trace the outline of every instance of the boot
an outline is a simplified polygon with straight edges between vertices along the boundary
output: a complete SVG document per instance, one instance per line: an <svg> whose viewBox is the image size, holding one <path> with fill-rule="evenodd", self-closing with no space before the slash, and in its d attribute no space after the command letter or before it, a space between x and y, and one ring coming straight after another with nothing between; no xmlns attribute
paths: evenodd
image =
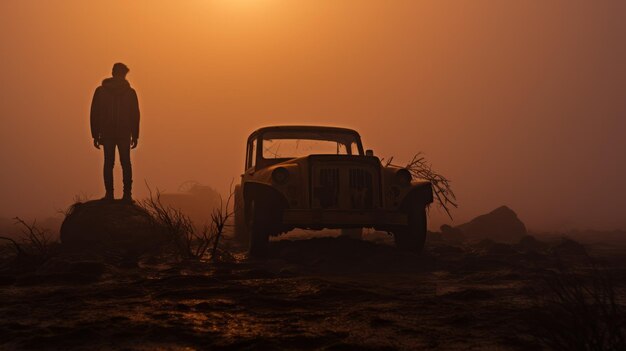
<svg viewBox="0 0 626 351"><path fill-rule="evenodd" d="M124 202L132 204L134 202L132 198L132 180L130 170L130 166L128 166L123 169L124 176L123 183L123 197L122 199Z"/></svg>
<svg viewBox="0 0 626 351"><path fill-rule="evenodd" d="M112 190L110 191L107 190L104 197L100 200L105 201L113 201L114 199L114 194Z"/></svg>
<svg viewBox="0 0 626 351"><path fill-rule="evenodd" d="M133 204L134 202L133 198L132 200L132 196L131 192L124 192L124 194L122 200L122 201L126 203Z"/></svg>

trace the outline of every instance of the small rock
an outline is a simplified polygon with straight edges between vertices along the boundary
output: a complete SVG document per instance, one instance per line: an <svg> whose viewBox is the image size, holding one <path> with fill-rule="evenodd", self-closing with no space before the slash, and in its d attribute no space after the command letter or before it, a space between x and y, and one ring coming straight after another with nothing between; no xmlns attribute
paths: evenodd
<svg viewBox="0 0 626 351"><path fill-rule="evenodd" d="M494 241L506 243L517 243L523 237L527 235L527 231L523 222L519 219L514 211L504 205L487 214L479 216L467 223L458 226L457 228L462 231L465 236L469 239L477 240L486 239L490 239Z"/></svg>
<svg viewBox="0 0 626 351"><path fill-rule="evenodd" d="M556 246L551 247L551 252L558 255L567 256L585 256L588 254L586 248L581 244L575 241L568 238L564 238Z"/></svg>
<svg viewBox="0 0 626 351"><path fill-rule="evenodd" d="M479 250L482 254L495 255L505 255L516 254L517 252L512 246L507 244L496 242L492 240L488 239L484 239L475 245Z"/></svg>
<svg viewBox="0 0 626 351"><path fill-rule="evenodd" d="M520 250L526 252L539 252L544 250L547 248L547 244L542 242L538 240L533 236L529 235L526 235L518 242L517 247Z"/></svg>
<svg viewBox="0 0 626 351"><path fill-rule="evenodd" d="M466 240L465 239L464 235L462 230L458 228L450 226L450 225L445 224L440 226L441 234L443 240L454 243L461 243Z"/></svg>
<svg viewBox="0 0 626 351"><path fill-rule="evenodd" d="M432 253L440 255L463 255L465 252L461 247L448 245L440 245L438 246L433 246L430 250Z"/></svg>

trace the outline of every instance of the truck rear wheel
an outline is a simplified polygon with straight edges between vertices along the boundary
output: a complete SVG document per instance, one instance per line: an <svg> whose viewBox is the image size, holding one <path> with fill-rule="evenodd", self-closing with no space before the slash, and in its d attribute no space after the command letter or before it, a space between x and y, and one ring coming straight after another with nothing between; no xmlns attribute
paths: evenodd
<svg viewBox="0 0 626 351"><path fill-rule="evenodd" d="M267 219L268 215L267 210L267 206L263 206L257 199L252 199L246 203L246 215L247 227L249 234L249 255L259 257L267 254L269 243L269 229L267 223Z"/></svg>
<svg viewBox="0 0 626 351"><path fill-rule="evenodd" d="M361 228L343 228L345 229L341 229L341 233L340 236L358 240L362 240L363 229Z"/></svg>
<svg viewBox="0 0 626 351"><path fill-rule="evenodd" d="M423 251L427 232L427 222L426 209L424 205L411 205L407 212L408 220L407 226L400 228L393 233L396 247L401 250L418 253Z"/></svg>

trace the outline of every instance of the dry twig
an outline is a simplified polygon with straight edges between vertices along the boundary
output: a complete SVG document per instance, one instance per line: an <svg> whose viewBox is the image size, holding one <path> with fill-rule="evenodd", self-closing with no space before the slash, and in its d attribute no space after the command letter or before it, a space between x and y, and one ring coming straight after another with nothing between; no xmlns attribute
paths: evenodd
<svg viewBox="0 0 626 351"><path fill-rule="evenodd" d="M212 260L216 260L217 258L218 245L223 235L226 224L229 220L234 214L234 208L232 211L230 208L230 204L232 200L234 195L233 186L233 181L231 181L229 191L229 195L225 203L220 196L220 204L219 208L214 209L211 215L211 227L212 245L211 256Z"/></svg>
<svg viewBox="0 0 626 351"><path fill-rule="evenodd" d="M146 182L149 193L149 197L143 200L140 204L152 217L155 223L155 227L164 230L169 240L174 246L178 255L187 258L195 257L193 248L194 228L191 219L187 216L179 209L163 204L161 200L161 193L157 188L154 192Z"/></svg>
<svg viewBox="0 0 626 351"><path fill-rule="evenodd" d="M0 239L8 241L12 243L18 256L21 256L25 254L23 250L19 244L13 239L8 237L2 236L0 236Z"/></svg>
<svg viewBox="0 0 626 351"><path fill-rule="evenodd" d="M34 221L30 224L18 217L14 217L15 224L23 226L22 235L19 239L16 240L6 236L0 236L0 239L8 241L13 245L17 258L27 258L33 262L38 264L46 261L51 255L51 250L52 240L50 239L46 230L40 228Z"/></svg>
<svg viewBox="0 0 626 351"><path fill-rule="evenodd" d="M452 219L451 210L453 208L457 208L458 206L455 195L451 187L451 181L444 176L432 169L432 165L427 162L422 152L419 152L413 156L412 160L404 167L411 173L414 178L420 178L430 181L432 185L435 198L438 205L444 209L448 216ZM393 157L390 157L385 163L386 167L390 165L400 167L392 164Z"/></svg>
<svg viewBox="0 0 626 351"><path fill-rule="evenodd" d="M43 258L48 257L50 248L51 241L48 236L48 232L38 227L35 220L30 224L27 223L19 217L14 218L16 224L21 224L25 228L21 231L24 235L23 240L32 252L32 254Z"/></svg>
<svg viewBox="0 0 626 351"><path fill-rule="evenodd" d="M207 252L211 249L211 259L216 260L219 243L223 235L226 224L233 215L233 211L229 210L231 200L233 196L232 185L230 194L225 204L220 197L220 207L214 209L210 217L211 221L209 225L205 225L199 230L196 229L191 219L179 209L163 204L161 200L161 192L157 189L154 193L146 182L149 192L149 197L141 202L141 205L153 218L157 227L164 228L172 244L174 244L177 254L185 258L193 258L198 259L204 257Z"/></svg>

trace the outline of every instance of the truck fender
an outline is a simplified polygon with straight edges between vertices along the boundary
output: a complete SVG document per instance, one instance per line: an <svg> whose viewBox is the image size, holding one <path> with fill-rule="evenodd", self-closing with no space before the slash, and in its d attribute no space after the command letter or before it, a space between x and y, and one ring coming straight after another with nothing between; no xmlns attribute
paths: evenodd
<svg viewBox="0 0 626 351"><path fill-rule="evenodd" d="M411 183L411 188L405 195L401 200L400 208L404 209L408 209L410 205L415 204L421 204L425 206L433 202L433 195L432 184L427 181L419 181Z"/></svg>
<svg viewBox="0 0 626 351"><path fill-rule="evenodd" d="M284 195L270 185L264 183L253 181L249 181L243 184L243 195L244 201L251 198L262 199L263 205L263 211L267 214L266 219L269 222L273 222L274 225L281 221L282 210L288 206L287 200ZM245 217L249 216L246 210Z"/></svg>

